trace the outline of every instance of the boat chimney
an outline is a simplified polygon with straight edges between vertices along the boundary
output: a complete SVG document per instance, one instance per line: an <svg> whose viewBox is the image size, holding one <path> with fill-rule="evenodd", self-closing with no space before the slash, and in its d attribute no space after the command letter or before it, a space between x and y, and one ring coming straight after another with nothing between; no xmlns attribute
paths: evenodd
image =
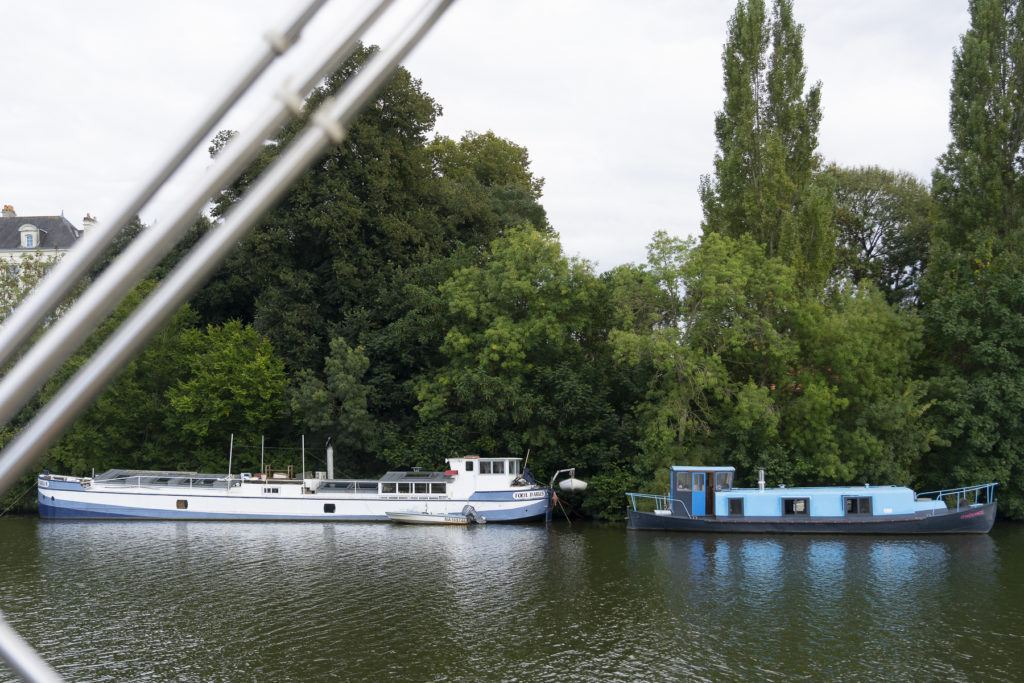
<svg viewBox="0 0 1024 683"><path fill-rule="evenodd" d="M759 478L758 480L759 488L760 492L764 493L765 487L765 477L764 479L765 474L763 469L759 469L758 474Z"/></svg>
<svg viewBox="0 0 1024 683"><path fill-rule="evenodd" d="M333 435L327 439L326 447L327 473L326 471L327 478L333 480L334 478L334 460L333 439Z"/></svg>

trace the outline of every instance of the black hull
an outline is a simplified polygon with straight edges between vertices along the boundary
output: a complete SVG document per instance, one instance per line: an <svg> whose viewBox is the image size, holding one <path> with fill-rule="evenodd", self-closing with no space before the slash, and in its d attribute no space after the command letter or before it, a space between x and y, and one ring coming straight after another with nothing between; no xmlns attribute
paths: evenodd
<svg viewBox="0 0 1024 683"><path fill-rule="evenodd" d="M859 518L840 517L795 519L736 517L687 517L640 512L628 509L628 527L632 529L722 533L882 534L925 534L988 533L994 523L997 503L986 504L932 515Z"/></svg>

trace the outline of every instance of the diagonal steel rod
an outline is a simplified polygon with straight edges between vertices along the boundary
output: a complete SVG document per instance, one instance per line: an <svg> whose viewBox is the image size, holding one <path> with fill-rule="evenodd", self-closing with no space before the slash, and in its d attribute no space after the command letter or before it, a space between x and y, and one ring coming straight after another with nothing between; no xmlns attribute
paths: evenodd
<svg viewBox="0 0 1024 683"><path fill-rule="evenodd" d="M0 657L11 665L19 676L25 680L41 683L59 682L63 679L28 645L27 645L0 615Z"/></svg>
<svg viewBox="0 0 1024 683"><path fill-rule="evenodd" d="M452 4L453 0L435 0L407 28L397 46L379 54L352 80L337 99L326 102L313 118L313 126L292 144L225 219L223 224L203 238L167 279L113 335L90 362L75 375L72 379L0 455L0 492L5 491L13 482L71 423L124 365L139 352L147 341L208 277L236 243L328 145L342 141L347 126L365 103L386 81L399 63ZM61 680L60 676L0 618L0 655L26 680L45 682Z"/></svg>
<svg viewBox="0 0 1024 683"><path fill-rule="evenodd" d="M342 40L322 46L306 66L306 72L296 79L289 80L252 126L218 154L210 171L203 177L201 186L191 191L189 197L177 202L166 217L161 216L155 225L143 231L79 298L74 304L0 381L0 425L7 423L27 404L37 390L86 339L154 265L173 248L193 223L210 198L240 175L271 136L287 121L300 111L304 97L315 85L336 68L353 52L361 36L394 0L380 0ZM33 307L27 301L18 310Z"/></svg>
<svg viewBox="0 0 1024 683"><path fill-rule="evenodd" d="M111 221L101 223L87 233L74 250L70 251L37 286L0 328L0 368L12 357L44 320L85 276L90 268L101 256L117 235L120 229L130 221L193 151L207 137L214 127L273 61L297 42L302 30L327 0L312 0L290 21L284 32L268 31L265 37L266 43L248 60L241 76L234 85L224 88L225 95L191 130L167 159Z"/></svg>

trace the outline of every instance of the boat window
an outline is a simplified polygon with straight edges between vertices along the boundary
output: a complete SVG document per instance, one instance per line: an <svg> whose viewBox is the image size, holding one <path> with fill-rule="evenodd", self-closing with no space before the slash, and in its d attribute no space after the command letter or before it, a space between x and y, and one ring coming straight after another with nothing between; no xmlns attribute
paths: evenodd
<svg viewBox="0 0 1024 683"><path fill-rule="evenodd" d="M705 474L702 472L699 473L695 473L693 480L693 491L705 491Z"/></svg>
<svg viewBox="0 0 1024 683"><path fill-rule="evenodd" d="M482 474L491 474L491 465L492 465L491 461L486 461L482 460L479 464L480 464L479 472Z"/></svg>
<svg viewBox="0 0 1024 683"><path fill-rule="evenodd" d="M519 475L519 461L514 460L509 462L509 474L514 475Z"/></svg>
<svg viewBox="0 0 1024 683"><path fill-rule="evenodd" d="M398 493L412 493L411 489L412 483L398 483Z"/></svg>
<svg viewBox="0 0 1024 683"><path fill-rule="evenodd" d="M492 473L497 474L503 474L505 471L505 461L493 461L492 466Z"/></svg>
<svg viewBox="0 0 1024 683"><path fill-rule="evenodd" d="M715 491L726 491L731 490L733 472L717 472L715 475Z"/></svg>
<svg viewBox="0 0 1024 683"><path fill-rule="evenodd" d="M871 497L844 497L844 506L846 515L872 515L872 501Z"/></svg>
<svg viewBox="0 0 1024 683"><path fill-rule="evenodd" d="M324 506L324 512L327 513L334 513L335 511L335 504L331 503L325 503Z"/></svg>
<svg viewBox="0 0 1024 683"><path fill-rule="evenodd" d="M466 465L466 472L470 472L474 470L474 465L473 461L468 461L464 464Z"/></svg>
<svg viewBox="0 0 1024 683"><path fill-rule="evenodd" d="M264 494L275 494L279 493L279 488L275 487L264 487L262 491L263 491Z"/></svg>
<svg viewBox="0 0 1024 683"><path fill-rule="evenodd" d="M446 483L431 483L431 493L438 494L446 494Z"/></svg>
<svg viewBox="0 0 1024 683"><path fill-rule="evenodd" d="M678 472L676 475L676 491L690 491L692 475L690 472Z"/></svg>
<svg viewBox="0 0 1024 683"><path fill-rule="evenodd" d="M809 498L787 498L783 500L783 515L805 515L809 514Z"/></svg>
<svg viewBox="0 0 1024 683"><path fill-rule="evenodd" d="M188 501L186 500L177 500L177 506L176 504L177 509L181 509L182 510L187 509L188 505Z"/></svg>
<svg viewBox="0 0 1024 683"><path fill-rule="evenodd" d="M418 482L414 484L414 492L418 494L426 494L428 491L428 483L422 483Z"/></svg>
<svg viewBox="0 0 1024 683"><path fill-rule="evenodd" d="M396 483L381 483L380 488L380 493L392 493L390 494L396 493Z"/></svg>
<svg viewBox="0 0 1024 683"><path fill-rule="evenodd" d="M744 516L744 498L728 498L728 516Z"/></svg>

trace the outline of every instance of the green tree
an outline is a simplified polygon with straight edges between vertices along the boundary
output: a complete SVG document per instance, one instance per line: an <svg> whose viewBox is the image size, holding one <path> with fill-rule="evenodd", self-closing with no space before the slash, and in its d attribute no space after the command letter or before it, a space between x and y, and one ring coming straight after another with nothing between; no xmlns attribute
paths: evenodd
<svg viewBox="0 0 1024 683"><path fill-rule="evenodd" d="M658 277L671 291L684 292L675 315L646 331L617 329L611 333L620 361L633 364L648 358L653 365L646 401L637 408L642 427L641 468L661 474L669 464L733 464L748 479L757 468L767 469L771 477L789 483L908 482L921 454L929 448L933 436L923 420L922 385L908 379L921 334L915 318L898 313L873 289L838 292L826 304L802 290L795 269L765 254L763 248L746 235L736 239L710 233L697 247L661 236L652 246L651 263L672 264L671 274ZM655 489L668 483L656 479Z"/></svg>
<svg viewBox="0 0 1024 683"><path fill-rule="evenodd" d="M873 283L891 304L904 308L917 304L919 283L927 258L933 223L930 189L908 173L889 171L878 167L842 168L832 165L824 172L832 178L837 203L833 216L838 248L832 277L839 280L847 279L858 285Z"/></svg>
<svg viewBox="0 0 1024 683"><path fill-rule="evenodd" d="M951 141L933 176L933 192L940 216L921 289L928 347L924 357L928 372L933 375L929 392L936 402L935 423L945 446L936 450L926 465L925 476L935 485L969 484L999 481L1001 511L1016 519L1024 517L1024 291L1024 172L1024 107L1019 96L1024 90L1024 11L1019 2L1008 0L973 0L970 4L971 25L954 56L950 114Z"/></svg>
<svg viewBox="0 0 1024 683"><path fill-rule="evenodd" d="M441 137L427 138L441 109L406 69L399 69L375 101L353 122L343 143L335 146L292 187L276 209L270 212L193 303L206 323L236 318L251 323L271 340L292 373L305 369L320 373L332 339L339 337L372 348L362 337L393 322L400 288L430 273L440 276L430 287L451 275L421 266L450 257L462 244L483 247L508 227L530 221L546 229L546 216L537 201L543 180L532 175L526 150L491 133L467 135L457 142ZM241 178L219 197L213 213L221 217L308 121L308 114L359 71L377 48L362 48L307 99L302 117L285 127ZM214 142L214 152L231 136L227 131ZM371 375L379 364L373 359Z"/></svg>
<svg viewBox="0 0 1024 683"><path fill-rule="evenodd" d="M820 84L815 84L804 94L806 75L802 51L803 27L794 21L791 0L776 0L771 18L767 15L764 0L741 0L729 24L729 36L723 51L725 96L724 109L716 115L715 133L719 148L715 161L715 175L702 177L700 191L704 212L703 234L716 233L734 237L747 233L765 247L768 256L778 256L797 268L804 286L820 292L834 260L834 237L831 225L832 200L828 187L815 180L817 135L820 118Z"/></svg>
<svg viewBox="0 0 1024 683"><path fill-rule="evenodd" d="M181 373L178 380L164 393L169 408L163 421L170 432L178 434L178 441L198 467L219 469L223 467L227 436L234 434L237 441L256 444L284 413L286 380L283 363L275 354L270 342L252 328L237 321L231 321L222 325L209 325L205 330L187 329L181 334Z"/></svg>
<svg viewBox="0 0 1024 683"><path fill-rule="evenodd" d="M374 422L368 411L369 388L362 381L370 364L361 347L352 348L341 338L336 338L330 343L331 353L325 360L324 380L310 370L301 370L295 375L291 396L291 406L294 414L319 437L332 436L340 457L339 464L347 468L353 468L357 462L349 454L365 452L373 447Z"/></svg>
<svg viewBox="0 0 1024 683"><path fill-rule="evenodd" d="M182 335L195 323L195 314L186 306L176 313L162 331L155 336L141 353L120 372L116 378L47 454L43 463L52 470L81 475L114 467L167 469L187 465L188 453L183 451L175 435L163 428L168 409L165 394L181 377ZM40 402L46 402L78 370L156 286L153 280L145 280L130 293L114 312L46 385L41 393Z"/></svg>
<svg viewBox="0 0 1024 683"><path fill-rule="evenodd" d="M416 392L420 421L411 451L421 446L426 436L437 446L482 453L523 456L530 452L530 467L544 477L571 463L583 475L600 472L607 474L625 469L631 453L632 423L622 405L630 400L629 380L614 372L606 339L611 310L604 281L594 275L588 263L564 257L557 239L527 227L510 231L494 241L479 262L457 270L439 289L445 308L443 315L442 363L409 382ZM625 479L608 476L590 488L582 500L585 510L606 516L621 516Z"/></svg>
<svg viewBox="0 0 1024 683"><path fill-rule="evenodd" d="M0 321L6 319L29 293L60 259L59 255L46 254L40 251L22 253L18 262L5 262L0 265ZM76 294L72 294L58 309L54 315L60 316L73 300Z"/></svg>

